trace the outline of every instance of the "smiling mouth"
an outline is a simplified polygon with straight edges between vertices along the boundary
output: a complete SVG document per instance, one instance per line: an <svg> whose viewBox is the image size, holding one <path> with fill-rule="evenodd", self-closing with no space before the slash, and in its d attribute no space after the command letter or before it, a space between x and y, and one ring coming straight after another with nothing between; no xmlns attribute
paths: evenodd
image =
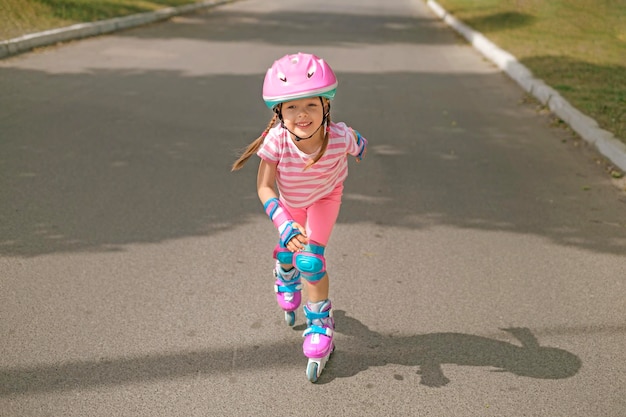
<svg viewBox="0 0 626 417"><path fill-rule="evenodd" d="M312 123L313 122L308 122L304 123L296 123L296 126L299 128L305 128L309 127Z"/></svg>

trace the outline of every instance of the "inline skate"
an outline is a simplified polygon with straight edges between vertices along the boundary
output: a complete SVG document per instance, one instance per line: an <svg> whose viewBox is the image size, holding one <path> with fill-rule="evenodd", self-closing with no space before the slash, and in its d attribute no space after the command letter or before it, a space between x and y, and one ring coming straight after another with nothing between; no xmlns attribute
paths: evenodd
<svg viewBox="0 0 626 417"><path fill-rule="evenodd" d="M302 286L299 271L295 268L285 271L281 266L279 262L277 262L274 271L276 279L274 287L276 295L276 299L278 304L284 312L285 316L285 322L290 326L294 326L296 317L295 312L301 304L301 292Z"/></svg>
<svg viewBox="0 0 626 417"><path fill-rule="evenodd" d="M304 311L307 321L307 328L303 335L304 339L303 350L304 355L309 358L306 371L307 379L311 382L316 382L321 374L330 356L334 350L333 334L334 330L334 320L332 312L332 306L330 300L326 300L316 303L307 303L304 307Z"/></svg>

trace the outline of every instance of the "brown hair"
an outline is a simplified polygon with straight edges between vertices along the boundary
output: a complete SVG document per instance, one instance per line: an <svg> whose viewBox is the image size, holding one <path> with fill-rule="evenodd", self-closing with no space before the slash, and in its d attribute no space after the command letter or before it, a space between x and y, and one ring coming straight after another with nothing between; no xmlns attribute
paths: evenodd
<svg viewBox="0 0 626 417"><path fill-rule="evenodd" d="M249 158L256 153L261 146L270 129L275 125L279 118L278 113L275 113L271 120L262 134L245 148L239 158L232 164L231 172L241 169Z"/></svg>
<svg viewBox="0 0 626 417"><path fill-rule="evenodd" d="M246 147L242 152L238 159L232 164L231 172L241 169L250 157L256 153L263 143L268 133L276 124L280 118L281 105L280 104L275 113L262 134ZM330 104L326 99L322 99L324 104L327 104L327 111L325 120L326 122L326 128L321 149L313 159L309 160L305 168L305 170L309 168L314 164L319 161L324 154L327 148L329 140L329 127L331 122L330 111Z"/></svg>

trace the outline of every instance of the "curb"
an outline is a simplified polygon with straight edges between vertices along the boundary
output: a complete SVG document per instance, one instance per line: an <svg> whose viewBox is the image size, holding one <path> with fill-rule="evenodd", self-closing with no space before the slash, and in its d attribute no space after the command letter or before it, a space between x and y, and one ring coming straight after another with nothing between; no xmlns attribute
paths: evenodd
<svg viewBox="0 0 626 417"><path fill-rule="evenodd" d="M127 16L88 23L82 23L60 28L30 34L0 42L0 59L29 51L35 48L52 45L57 43L110 33L112 32L166 20L172 17L204 8L208 8L235 1L236 0L208 0L176 7L169 7L150 12L141 13Z"/></svg>
<svg viewBox="0 0 626 417"><path fill-rule="evenodd" d="M530 70L523 65L511 54L501 49L479 32L475 31L451 15L434 0L427 0L427 4L433 12L449 26L464 37L470 44L521 86L527 92L531 94L547 107L586 141L594 145L601 154L622 170L626 172L626 145L615 137L611 132L601 129L595 120L576 109L555 90L539 79L535 78Z"/></svg>

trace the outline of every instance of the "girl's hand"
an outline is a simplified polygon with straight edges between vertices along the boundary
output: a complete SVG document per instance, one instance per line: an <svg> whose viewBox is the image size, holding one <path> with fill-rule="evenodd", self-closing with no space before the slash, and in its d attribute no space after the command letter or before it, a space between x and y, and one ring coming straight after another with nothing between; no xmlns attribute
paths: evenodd
<svg viewBox="0 0 626 417"><path fill-rule="evenodd" d="M304 249L304 245L308 244L309 241L306 235L306 231L304 227L299 224L294 222L292 225L295 229L299 230L301 234L295 236L287 243L286 247L289 251L294 252L300 251Z"/></svg>

